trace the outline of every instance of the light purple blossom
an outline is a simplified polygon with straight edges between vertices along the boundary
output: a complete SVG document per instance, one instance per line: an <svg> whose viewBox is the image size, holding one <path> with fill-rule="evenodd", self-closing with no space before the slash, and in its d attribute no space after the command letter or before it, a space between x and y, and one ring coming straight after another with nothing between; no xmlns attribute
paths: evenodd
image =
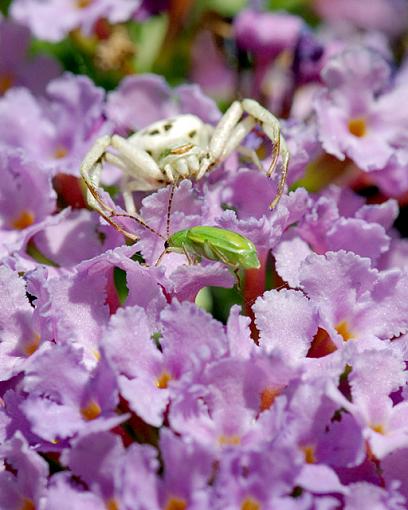
<svg viewBox="0 0 408 510"><path fill-rule="evenodd" d="M11 14L17 21L28 26L37 38L52 41L58 41L64 38L72 30L80 28L89 36L97 21L102 18L106 18L113 23L127 21L140 5L140 0L48 0L44 1L38 0L15 0L12 5Z"/></svg>
<svg viewBox="0 0 408 510"><path fill-rule="evenodd" d="M59 64L54 60L46 56L40 55L31 59L27 56L30 40L30 31L25 27L0 17L0 96L12 87L19 86L24 86L28 88L35 94L43 93L48 82L60 74Z"/></svg>
<svg viewBox="0 0 408 510"><path fill-rule="evenodd" d="M27 89L18 87L10 89L0 100L0 136L2 144L10 147L22 149L27 157L33 160L46 171L52 174L59 173L66 173L78 176L80 163L93 142L97 137L101 136L106 128L102 115L104 94L102 90L94 85L88 77L65 74L61 77L48 83L45 97L36 97ZM24 123L20 122L21 117L25 118Z"/></svg>
<svg viewBox="0 0 408 510"><path fill-rule="evenodd" d="M407 89L404 85L392 87L390 66L381 55L363 48L357 48L343 52L328 61L322 72L322 76L326 86L316 98L315 105L320 139L326 151L342 160L347 156L353 160L360 169L367 171L384 168L390 161L396 149L405 143L408 124L408 111L398 105L405 104Z"/></svg>

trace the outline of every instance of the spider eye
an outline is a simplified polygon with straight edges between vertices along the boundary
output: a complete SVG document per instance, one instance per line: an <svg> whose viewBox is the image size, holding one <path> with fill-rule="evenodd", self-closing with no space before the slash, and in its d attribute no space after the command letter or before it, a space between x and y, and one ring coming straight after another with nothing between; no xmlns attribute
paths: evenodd
<svg viewBox="0 0 408 510"><path fill-rule="evenodd" d="M167 241L165 241L164 245L165 249L169 248L169 242Z"/></svg>

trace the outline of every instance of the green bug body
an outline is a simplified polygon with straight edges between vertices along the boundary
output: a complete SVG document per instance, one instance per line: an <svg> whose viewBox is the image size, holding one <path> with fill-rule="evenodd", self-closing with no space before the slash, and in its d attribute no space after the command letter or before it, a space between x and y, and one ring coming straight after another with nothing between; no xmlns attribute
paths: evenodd
<svg viewBox="0 0 408 510"><path fill-rule="evenodd" d="M243 236L232 231L210 226L197 226L191 228L179 231L171 235L167 240L165 244L166 248L166 252L171 252L184 253L189 260L198 259L202 257L212 260L222 262L234 270L243 269L259 268L260 264L254 244L250 240Z"/></svg>

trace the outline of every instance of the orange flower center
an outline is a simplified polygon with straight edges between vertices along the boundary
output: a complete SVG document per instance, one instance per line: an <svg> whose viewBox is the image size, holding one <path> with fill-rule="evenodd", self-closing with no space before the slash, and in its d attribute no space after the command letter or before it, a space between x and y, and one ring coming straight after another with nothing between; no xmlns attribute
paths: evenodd
<svg viewBox="0 0 408 510"><path fill-rule="evenodd" d="M94 0L76 0L76 7L79 9L83 9L89 6L93 1Z"/></svg>
<svg viewBox="0 0 408 510"><path fill-rule="evenodd" d="M115 499L113 497L106 502L106 509L109 510L119 510L119 506Z"/></svg>
<svg viewBox="0 0 408 510"><path fill-rule="evenodd" d="M349 132L356 137L360 138L365 136L365 135L367 131L367 127L365 119L361 117L357 118L354 118L349 120L348 125Z"/></svg>
<svg viewBox="0 0 408 510"><path fill-rule="evenodd" d="M31 211L27 210L23 210L11 223L11 225L14 229L18 230L22 230L30 226L34 223L35 216L34 215Z"/></svg>
<svg viewBox="0 0 408 510"><path fill-rule="evenodd" d="M156 387L160 389L166 389L168 386L168 384L172 377L171 376L168 371L163 371L157 379L156 382Z"/></svg>
<svg viewBox="0 0 408 510"><path fill-rule="evenodd" d="M167 502L166 507L165 505L165 510L185 510L187 507L187 502L182 498L174 497L170 497Z"/></svg>
<svg viewBox="0 0 408 510"><path fill-rule="evenodd" d="M24 354L27 356L31 356L38 348L41 339L40 335L36 334L35 333L34 337L31 342L28 342L28 343L24 345Z"/></svg>
<svg viewBox="0 0 408 510"><path fill-rule="evenodd" d="M267 387L261 393L260 404L259 408L260 412L262 412L270 408L272 405L276 397L280 394L281 390L277 388Z"/></svg>
<svg viewBox="0 0 408 510"><path fill-rule="evenodd" d="M261 510L261 506L259 502L256 500L250 497L248 497L242 502L241 506L241 510Z"/></svg>
<svg viewBox="0 0 408 510"><path fill-rule="evenodd" d="M241 439L240 436L236 435L226 436L228 435L221 435L218 440L220 445L225 446L237 446L241 443Z"/></svg>
<svg viewBox="0 0 408 510"><path fill-rule="evenodd" d="M34 503L31 499L27 498L24 497L21 505L18 510L35 510L36 508Z"/></svg>
<svg viewBox="0 0 408 510"><path fill-rule="evenodd" d="M90 421L96 419L101 413L101 408L99 404L94 400L91 400L85 407L81 408L81 414L86 421Z"/></svg>
<svg viewBox="0 0 408 510"><path fill-rule="evenodd" d="M314 446L310 445L304 445L306 446L302 446L301 449L303 451L305 459L305 462L309 464L313 464L316 463L315 451Z"/></svg>
<svg viewBox="0 0 408 510"><path fill-rule="evenodd" d="M14 80L12 75L8 74L2 74L4 75L0 75L0 95L4 94L6 91L12 87Z"/></svg>

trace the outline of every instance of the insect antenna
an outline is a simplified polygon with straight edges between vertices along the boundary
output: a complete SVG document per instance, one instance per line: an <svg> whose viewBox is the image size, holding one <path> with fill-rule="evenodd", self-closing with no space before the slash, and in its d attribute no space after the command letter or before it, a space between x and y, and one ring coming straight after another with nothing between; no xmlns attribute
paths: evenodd
<svg viewBox="0 0 408 510"><path fill-rule="evenodd" d="M170 228L171 210L174 197L175 189L175 184L171 184L167 208L166 223L166 234L168 238L170 235Z"/></svg>
<svg viewBox="0 0 408 510"><path fill-rule="evenodd" d="M140 224L140 225L165 241L166 241L167 238L165 237L148 224L139 216L128 213L118 213L114 211L113 210L110 217L123 217L131 219L135 221Z"/></svg>

